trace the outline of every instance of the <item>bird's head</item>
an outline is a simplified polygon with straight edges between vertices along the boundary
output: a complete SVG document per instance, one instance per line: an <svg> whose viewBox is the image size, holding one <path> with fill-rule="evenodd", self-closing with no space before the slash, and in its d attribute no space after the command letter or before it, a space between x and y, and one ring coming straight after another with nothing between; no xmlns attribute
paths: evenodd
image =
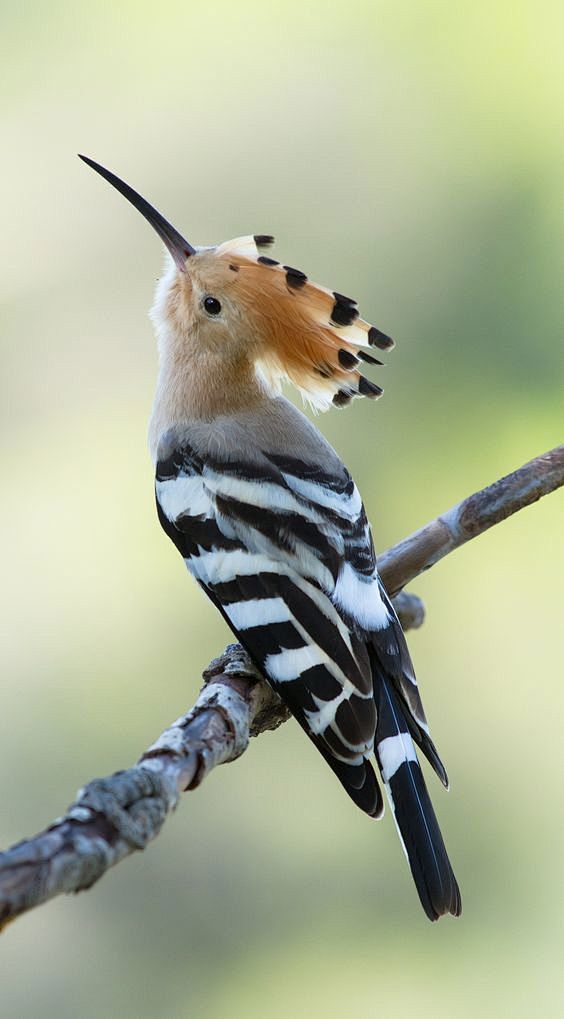
<svg viewBox="0 0 564 1019"><path fill-rule="evenodd" d="M249 235L212 247L193 247L147 201L115 175L85 156L80 157L130 201L155 229L169 253L169 265L157 287L152 317L161 345L181 357L183 351L218 354L235 366L242 360L251 361L276 389L286 377L316 409L347 406L355 396L378 397L383 390L360 373L361 366L382 364L368 349L390 350L394 341L359 317L356 301L311 282L302 271L280 263L268 254L274 238L264 235Z"/></svg>

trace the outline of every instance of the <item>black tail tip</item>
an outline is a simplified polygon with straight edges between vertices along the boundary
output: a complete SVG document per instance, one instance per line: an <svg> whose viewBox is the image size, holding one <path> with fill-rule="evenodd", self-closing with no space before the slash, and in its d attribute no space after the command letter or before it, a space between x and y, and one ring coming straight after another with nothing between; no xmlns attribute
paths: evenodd
<svg viewBox="0 0 564 1019"><path fill-rule="evenodd" d="M427 888L423 889L417 886L421 903L428 918L431 922L435 922L447 914L458 918L462 913L462 905L459 887L451 869L444 888L438 895L436 890L432 890Z"/></svg>
<svg viewBox="0 0 564 1019"><path fill-rule="evenodd" d="M427 853L428 845L418 840L406 846L409 865L421 904L429 920L434 922L444 915L461 916L462 906L460 890L437 825L434 833L431 852Z"/></svg>
<svg viewBox="0 0 564 1019"><path fill-rule="evenodd" d="M405 762L390 780L391 796L396 822L422 906L429 920L436 921L443 915L460 916L462 907L460 892L418 762Z"/></svg>

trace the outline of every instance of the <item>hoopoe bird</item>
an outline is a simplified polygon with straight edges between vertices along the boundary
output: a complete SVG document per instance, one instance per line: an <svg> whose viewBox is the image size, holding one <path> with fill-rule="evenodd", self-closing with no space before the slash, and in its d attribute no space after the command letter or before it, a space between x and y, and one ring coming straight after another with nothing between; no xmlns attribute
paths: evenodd
<svg viewBox="0 0 564 1019"><path fill-rule="evenodd" d="M167 269L158 283L151 313L159 349L158 380L149 433L151 451L156 467L156 497L159 520L189 569L269 683L280 696L355 803L371 817L381 817L385 805L370 758L374 755L422 905L429 919L462 912L460 894L416 755L416 743L446 787L447 775L430 735L403 630L379 577L371 531L357 487L335 451L307 418L281 395L281 380L288 379L315 408L344 407L356 396L377 398L383 390L361 373L360 367L382 364L370 351L391 349L393 340L360 318L355 300L312 283L304 273L265 254L274 238L263 235L245 236L211 247L193 247L146 200L107 169L81 155L147 219L168 250Z"/></svg>

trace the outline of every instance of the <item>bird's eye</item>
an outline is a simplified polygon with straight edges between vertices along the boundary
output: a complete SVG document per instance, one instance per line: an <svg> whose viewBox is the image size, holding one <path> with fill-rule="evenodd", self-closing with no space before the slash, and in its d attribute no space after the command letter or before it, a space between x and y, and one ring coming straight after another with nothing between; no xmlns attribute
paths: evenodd
<svg viewBox="0 0 564 1019"><path fill-rule="evenodd" d="M212 316L216 316L220 313L221 309L221 305L219 301L215 297L211 296L205 296L203 303L204 307L207 313Z"/></svg>

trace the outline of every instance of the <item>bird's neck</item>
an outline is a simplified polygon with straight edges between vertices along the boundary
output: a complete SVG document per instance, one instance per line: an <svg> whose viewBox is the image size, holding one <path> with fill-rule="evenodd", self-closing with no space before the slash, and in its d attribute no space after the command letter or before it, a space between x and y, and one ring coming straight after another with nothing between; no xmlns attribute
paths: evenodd
<svg viewBox="0 0 564 1019"><path fill-rule="evenodd" d="M263 402L266 394L264 384L257 375L254 364L249 360L242 360L237 363L227 361L221 352L199 351L195 357L187 357L184 350L182 358L176 357L173 350L161 351L157 384L149 428L149 444L152 457L156 460L158 443L162 435L170 429L197 421L213 421L217 416L251 410Z"/></svg>

